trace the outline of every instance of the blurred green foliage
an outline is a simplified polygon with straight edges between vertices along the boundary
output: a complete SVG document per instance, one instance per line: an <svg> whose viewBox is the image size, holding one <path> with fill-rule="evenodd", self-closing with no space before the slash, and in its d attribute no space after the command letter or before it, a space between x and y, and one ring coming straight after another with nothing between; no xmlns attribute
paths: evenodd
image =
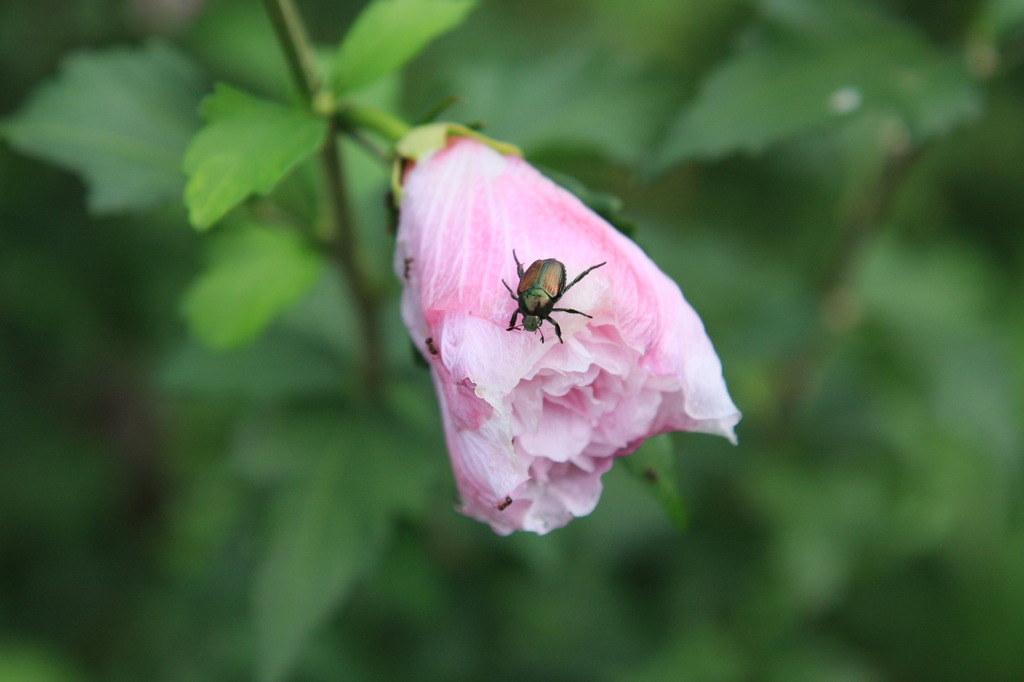
<svg viewBox="0 0 1024 682"><path fill-rule="evenodd" d="M414 121L450 95L461 97L444 115L521 146L531 160L621 206L639 242L680 285L706 322L741 410L740 445L686 433L657 439L610 473L597 511L548 536L496 536L457 513L430 377L413 365L398 313L385 199L388 173L365 148L346 143L343 154L363 266L381 290L384 407L370 410L359 388L362 316L335 268L304 243L263 223L317 223L321 201L310 153L323 133L315 120L297 140L260 128L298 99L260 4L242 1L66 0L58 13L47 3L12 0L0 10L0 463L0 680L453 679L763 680L1024 679L1024 433L1024 69L1024 4L1018 0L655 0L486 0L397 75L355 92ZM202 123L198 103L216 82L232 83L207 102L209 147L194 145L188 172L233 144L240 154L261 134L281 152L262 169L231 161L240 178L209 223L253 192L274 194L249 200L209 239L188 228L181 157ZM337 47L364 3L303 0L299 5L326 64L374 43L372 32ZM451 0L447 18L406 27L413 48L456 24L469 4ZM410 48L345 75L340 89L366 82L416 51ZM235 116L256 128L215 125Z"/></svg>

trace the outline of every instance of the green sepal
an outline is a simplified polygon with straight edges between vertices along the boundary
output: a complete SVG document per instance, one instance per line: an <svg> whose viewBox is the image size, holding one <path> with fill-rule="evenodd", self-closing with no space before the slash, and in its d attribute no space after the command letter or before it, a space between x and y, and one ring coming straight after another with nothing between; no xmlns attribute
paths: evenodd
<svg viewBox="0 0 1024 682"><path fill-rule="evenodd" d="M643 482L661 505L672 525L681 533L687 530L689 517L683 497L677 483L677 470L674 449L669 434L664 434L648 439L635 453L623 459L627 470L637 479Z"/></svg>
<svg viewBox="0 0 1024 682"><path fill-rule="evenodd" d="M437 151L446 147L450 137L467 137L482 143L505 155L523 156L521 150L514 145L490 138L464 125L450 122L441 122L414 127L395 144L396 159L392 173L392 189L396 205L400 205L402 192L401 181L401 172L405 161L420 161Z"/></svg>

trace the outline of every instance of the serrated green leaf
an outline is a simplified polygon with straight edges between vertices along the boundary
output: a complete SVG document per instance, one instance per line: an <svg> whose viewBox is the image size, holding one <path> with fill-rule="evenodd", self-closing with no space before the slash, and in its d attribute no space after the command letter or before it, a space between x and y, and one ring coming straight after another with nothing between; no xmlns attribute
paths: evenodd
<svg viewBox="0 0 1024 682"><path fill-rule="evenodd" d="M355 580L373 565L389 535L392 516L412 501L423 499L432 482L431 477L422 475L425 458L412 455L420 449L423 438L406 421L391 413L362 411L340 404L261 416L240 439L233 459L243 470L260 476L285 474L291 481L277 493L272 506L268 546L253 589L259 647L258 677L269 682L286 678L310 636L346 598ZM439 451L437 461L444 461Z"/></svg>
<svg viewBox="0 0 1024 682"><path fill-rule="evenodd" d="M624 460L630 473L645 483L653 493L663 508L670 521L678 531L684 532L688 524L688 515L686 506L676 480L676 463L671 438L667 433L649 439L635 452Z"/></svg>
<svg viewBox="0 0 1024 682"><path fill-rule="evenodd" d="M818 3L774 2L781 24L762 34L712 72L695 98L676 119L659 154L659 167L696 157L713 157L741 151L755 152L792 135L850 116L888 114L901 123L915 142L944 132L979 111L979 95L960 58L933 49L918 32L862 5L831 1ZM809 6L814 12L795 12Z"/></svg>
<svg viewBox="0 0 1024 682"><path fill-rule="evenodd" d="M458 25L473 7L476 0L374 0L359 16L343 40L338 51L333 81L335 93L340 94L367 84L402 66L433 40Z"/></svg>
<svg viewBox="0 0 1024 682"><path fill-rule="evenodd" d="M35 91L23 108L2 126L9 143L21 152L44 159L81 175L89 187L88 202L90 211L100 214L143 210L180 196L184 180L180 173L181 156L191 136L202 125L196 110L204 88L204 78L199 68L188 57L167 43L153 40L138 48L119 48L74 53L62 62L60 75Z"/></svg>
<svg viewBox="0 0 1024 682"><path fill-rule="evenodd" d="M250 222L219 234L211 245L211 263L186 292L183 302L183 311L192 333L205 344L216 349L228 349L241 346L255 339L272 319L296 300L313 285L323 265L323 257L298 234Z"/></svg>
<svg viewBox="0 0 1024 682"><path fill-rule="evenodd" d="M258 99L220 83L214 93L203 101L202 112L207 124L193 139L186 150L183 169L188 177L185 198L192 224L198 229L205 229L219 220L241 201L253 193L268 194L286 174L315 151L323 141L326 134L326 121L306 111Z"/></svg>

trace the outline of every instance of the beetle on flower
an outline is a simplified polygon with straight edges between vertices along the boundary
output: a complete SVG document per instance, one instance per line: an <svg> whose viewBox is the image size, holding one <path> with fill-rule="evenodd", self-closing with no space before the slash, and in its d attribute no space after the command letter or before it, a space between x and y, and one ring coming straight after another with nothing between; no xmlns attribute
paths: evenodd
<svg viewBox="0 0 1024 682"><path fill-rule="evenodd" d="M431 371L441 408L447 442L463 513L485 522L502 535L521 529L544 534L592 511L601 495L601 477L618 457L629 455L649 436L676 430L715 433L736 442L733 430L740 416L724 384L721 365L701 322L675 285L636 245L517 155L516 150L447 123L416 129L399 151L405 161L396 177L400 206L395 259L396 274L404 280L406 258L416 260L401 297L403 320L421 352L428 353L425 339L433 339ZM540 344L528 334L508 334L508 294L514 297L526 331L539 329L544 319L551 321L561 344ZM521 279L515 292L495 286L499 274L515 268ZM513 251L556 255L523 268ZM549 316L562 301L568 314L557 322ZM581 273L566 287L566 269ZM586 275L586 285L573 287Z"/></svg>
<svg viewBox="0 0 1024 682"><path fill-rule="evenodd" d="M566 287L566 273L564 265L556 259L536 260L525 272L513 249L513 255L520 280L515 293L503 279L502 282L512 298L518 305L512 316L507 331L516 329L516 318L521 313L523 317L522 329L532 332L538 330L543 321L547 320L555 327L556 335L560 343L564 344L559 323L550 317L551 312L556 311L580 315L592 319L591 315L570 308L554 308L554 306L568 291L593 270L606 264L606 261L592 266L585 270ZM539 338L544 342L542 330Z"/></svg>

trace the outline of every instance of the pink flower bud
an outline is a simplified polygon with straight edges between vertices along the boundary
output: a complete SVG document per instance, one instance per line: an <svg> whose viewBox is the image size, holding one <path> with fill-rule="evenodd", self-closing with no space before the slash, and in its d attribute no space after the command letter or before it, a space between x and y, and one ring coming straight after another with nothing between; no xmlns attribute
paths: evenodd
<svg viewBox="0 0 1024 682"><path fill-rule="evenodd" d="M446 147L420 159L404 177L395 261L396 272L403 281L402 316L411 336L430 365L442 413L450 457L465 514L490 524L499 535L522 529L544 534L592 511L601 495L601 477L615 458L630 454L649 436L676 430L719 434L735 442L733 429L741 417L725 386L720 362L700 320L676 286L638 247L583 204L517 156L501 154L475 139L452 137ZM559 343L550 321L541 321L546 343L537 332L506 328L517 305L501 282L504 278L515 292L519 281L513 248L526 269L535 260L554 258L564 263L569 282L588 267L607 261L580 281L556 304L593 317L553 311L550 318L559 323L564 343Z"/></svg>

